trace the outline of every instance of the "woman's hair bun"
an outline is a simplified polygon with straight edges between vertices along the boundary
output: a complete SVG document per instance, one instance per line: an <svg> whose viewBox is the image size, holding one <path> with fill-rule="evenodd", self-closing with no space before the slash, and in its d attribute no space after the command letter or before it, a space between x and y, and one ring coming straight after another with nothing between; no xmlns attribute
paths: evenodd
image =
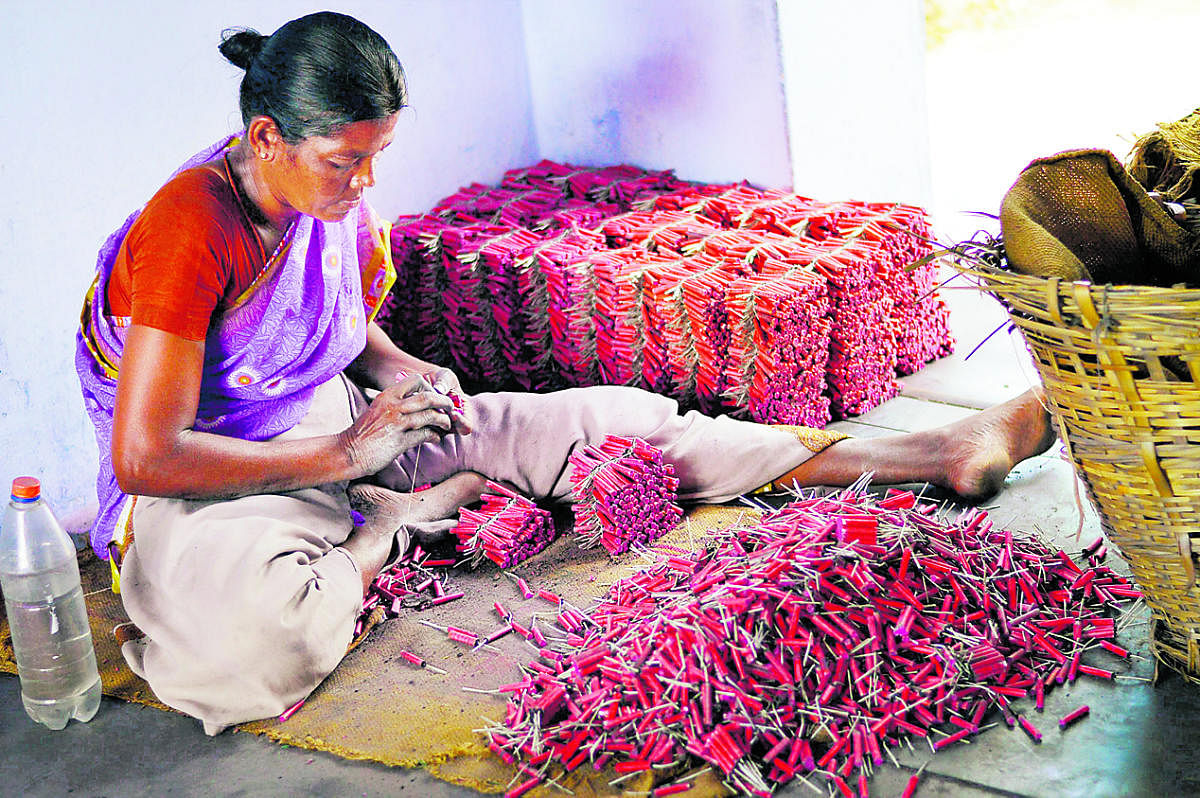
<svg viewBox="0 0 1200 798"><path fill-rule="evenodd" d="M222 41L218 48L220 53L231 63L244 70L248 69L250 65L262 49L267 38L256 31L248 28L228 29L222 32Z"/></svg>
<svg viewBox="0 0 1200 798"><path fill-rule="evenodd" d="M226 59L245 70L238 93L243 122L248 128L255 117L266 116L274 122L284 142L294 144L314 136L329 136L333 130L354 122L387 118L406 105L407 92L403 69L388 43L367 25L347 15L327 11L314 13L289 21L267 37L247 28L225 29L219 49Z"/></svg>

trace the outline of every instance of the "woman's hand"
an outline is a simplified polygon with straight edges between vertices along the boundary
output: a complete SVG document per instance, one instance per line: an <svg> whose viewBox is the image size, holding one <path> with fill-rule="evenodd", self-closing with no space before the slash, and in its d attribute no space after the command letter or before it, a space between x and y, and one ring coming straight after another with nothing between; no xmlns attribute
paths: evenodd
<svg viewBox="0 0 1200 798"><path fill-rule="evenodd" d="M463 392L459 379L451 369L441 367L425 374L425 378L435 391L450 398L455 408L451 413L452 429L454 433L465 435L469 434L474 430L475 422L472 404L468 395Z"/></svg>
<svg viewBox="0 0 1200 798"><path fill-rule="evenodd" d="M436 391L423 376L410 375L385 388L371 403L368 408L341 436L352 461L365 474L377 473L406 451L427 442L435 441L454 430L452 419L454 406L451 398Z"/></svg>

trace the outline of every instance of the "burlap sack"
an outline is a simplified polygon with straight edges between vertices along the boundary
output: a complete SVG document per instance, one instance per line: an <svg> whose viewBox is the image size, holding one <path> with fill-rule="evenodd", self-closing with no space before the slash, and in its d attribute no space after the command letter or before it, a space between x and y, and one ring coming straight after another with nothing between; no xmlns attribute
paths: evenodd
<svg viewBox="0 0 1200 798"><path fill-rule="evenodd" d="M1024 274L1098 283L1169 286L1181 283L1200 284L1200 243L1171 217L1125 169L1112 153L1102 150L1073 150L1033 161L1027 166L1003 199L1000 216L1004 246L1013 270Z"/></svg>

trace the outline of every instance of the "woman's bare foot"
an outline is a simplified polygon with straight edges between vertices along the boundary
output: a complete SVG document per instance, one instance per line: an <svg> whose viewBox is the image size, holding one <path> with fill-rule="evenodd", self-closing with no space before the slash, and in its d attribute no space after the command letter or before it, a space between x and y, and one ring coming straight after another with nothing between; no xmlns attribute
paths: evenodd
<svg viewBox="0 0 1200 798"><path fill-rule="evenodd" d="M945 469L939 479L930 480L953 491L964 498L977 500L993 495L1001 488L1007 475L1017 463L1046 451L1057 438L1050 415L1045 408L1042 388L1034 388L1018 397L935 431L942 436L946 454L942 459Z"/></svg>
<svg viewBox="0 0 1200 798"><path fill-rule="evenodd" d="M873 473L875 482L882 484L928 482L950 489L967 500L979 500L997 492L1014 465L1049 448L1055 439L1055 433L1039 387L1013 399L941 428L882 438L859 439L851 438L838 441L775 481L781 487L837 486L850 484L867 472Z"/></svg>
<svg viewBox="0 0 1200 798"><path fill-rule="evenodd" d="M393 533L405 524L445 519L453 516L461 507L478 501L485 491L487 479L478 473L468 471L457 473L446 480L423 490L409 493L395 491L368 483L353 484L347 491L352 509L360 513L365 518L364 527L382 527Z"/></svg>
<svg viewBox="0 0 1200 798"><path fill-rule="evenodd" d="M487 479L478 473L468 471L456 474L444 481L419 492L405 493L366 483L351 485L347 491L351 508L362 516L363 522L357 525L343 546L354 558L362 572L364 593L396 545L402 552L408 548L408 537L396 535L407 524L416 524L452 518L460 507L479 501L486 488Z"/></svg>

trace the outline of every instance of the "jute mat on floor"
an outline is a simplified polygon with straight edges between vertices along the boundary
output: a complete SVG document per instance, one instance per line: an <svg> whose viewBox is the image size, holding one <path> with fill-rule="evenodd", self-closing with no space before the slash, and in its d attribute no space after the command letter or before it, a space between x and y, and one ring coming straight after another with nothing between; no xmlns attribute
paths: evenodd
<svg viewBox="0 0 1200 798"><path fill-rule="evenodd" d="M503 716L505 696L463 691L463 687L486 690L520 680L519 665L536 657L536 651L514 634L495 642L494 649L473 651L417 621L424 619L441 626L453 625L485 634L501 626L492 604L498 600L524 624L536 615L543 626L554 622L550 604L539 598L523 600L513 581L489 563L475 571L456 569L450 584L467 594L463 599L420 611L410 610L373 628L288 721L262 720L234 727L295 747L325 751L349 759L371 760L393 766L425 768L438 778L485 792L503 792L516 772L489 752L483 737L474 731ZM542 553L512 570L536 589L545 587L584 610L615 581L648 563L642 556L630 552L614 560L601 549L584 551L567 532ZM108 565L86 550L80 557L81 573L104 694L166 710L144 681L129 671L111 630L127 620L119 598L109 588ZM759 514L745 507L703 506L691 510L682 525L657 543L692 549L715 531L756 521ZM615 773L582 767L563 783L579 796L608 795L649 790L651 781L626 780L618 787L608 786ZM0 672L17 673L7 619L0 614ZM725 793L710 774L695 781L690 797ZM405 649L448 672L444 675L414 668L398 656ZM552 794L547 788L531 794Z"/></svg>

